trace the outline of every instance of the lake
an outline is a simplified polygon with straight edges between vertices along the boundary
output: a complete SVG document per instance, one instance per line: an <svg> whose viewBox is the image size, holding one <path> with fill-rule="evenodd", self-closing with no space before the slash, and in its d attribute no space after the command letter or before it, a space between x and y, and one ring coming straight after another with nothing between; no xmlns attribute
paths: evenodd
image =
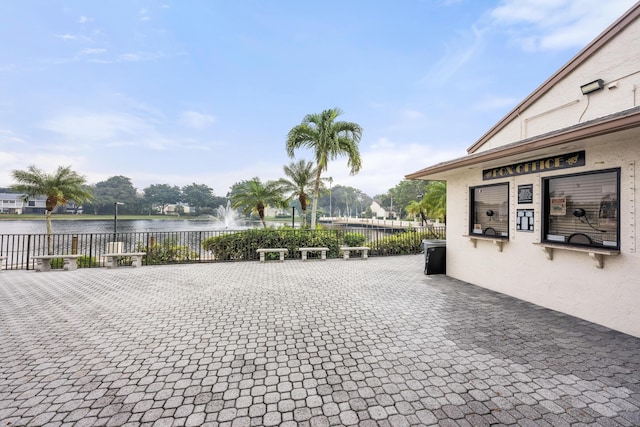
<svg viewBox="0 0 640 427"><path fill-rule="evenodd" d="M200 219L188 220L119 220L117 224L118 233L139 232L201 231L224 230L223 222L216 220L204 220ZM110 233L114 231L114 220L60 220L56 222L55 218L52 222L54 234ZM9 220L0 222L0 235L5 234L46 234L46 222L42 220ZM250 228L253 224L243 221L236 229L243 229ZM267 225L283 225L275 222Z"/></svg>

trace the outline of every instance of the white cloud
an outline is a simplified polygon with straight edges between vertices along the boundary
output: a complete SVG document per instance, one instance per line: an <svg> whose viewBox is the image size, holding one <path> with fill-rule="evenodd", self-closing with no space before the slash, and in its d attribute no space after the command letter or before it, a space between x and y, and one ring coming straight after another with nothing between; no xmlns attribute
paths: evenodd
<svg viewBox="0 0 640 427"><path fill-rule="evenodd" d="M87 49L83 49L80 53L80 55L91 55L102 54L107 52L107 50L102 48L85 48Z"/></svg>
<svg viewBox="0 0 640 427"><path fill-rule="evenodd" d="M149 15L149 11L146 9L141 9L139 13L140 19L142 21L146 21L151 20L151 17Z"/></svg>
<svg viewBox="0 0 640 427"><path fill-rule="evenodd" d="M405 175L412 173L434 164L454 158L461 157L466 154L463 150L457 151L446 149L435 149L425 144L411 143L402 144L385 138L381 138L368 148L361 149L361 153L363 168L358 174L353 176L349 175L346 158L341 158L329 164L328 172L323 176L333 176L335 184L351 186L360 189L371 196L384 193L404 179Z"/></svg>
<svg viewBox="0 0 640 427"><path fill-rule="evenodd" d="M205 114L194 111L186 111L181 114L180 119L180 123L184 126L196 129L203 129L216 122L216 117L212 115Z"/></svg>
<svg viewBox="0 0 640 427"><path fill-rule="evenodd" d="M422 112L414 110L408 109L406 109L401 111L401 115L404 119L411 120L419 120L424 119L425 116Z"/></svg>
<svg viewBox="0 0 640 427"><path fill-rule="evenodd" d="M576 47L583 47L593 39L634 4L636 0L610 0L604 3L600 0L504 0L501 5L497 7L490 12L491 25L502 29L508 32L514 41L527 51L554 50Z"/></svg>
<svg viewBox="0 0 640 427"><path fill-rule="evenodd" d="M78 19L78 23L83 24L94 21L92 20L94 19L84 16L80 16Z"/></svg>
<svg viewBox="0 0 640 427"><path fill-rule="evenodd" d="M0 145L5 145L10 146L8 145L22 144L25 142L23 138L18 137L15 133L9 130L0 129Z"/></svg>
<svg viewBox="0 0 640 427"><path fill-rule="evenodd" d="M454 46L447 45L445 55L439 59L426 76L421 79L421 85L426 86L441 85L448 81L453 75L481 52L484 46L484 30L472 25L471 31L460 35L459 40L454 41Z"/></svg>
<svg viewBox="0 0 640 427"><path fill-rule="evenodd" d="M54 36L56 37L66 41L76 41L87 42L91 41L91 39L83 35L76 35L70 34L66 33L68 34L58 34Z"/></svg>
<svg viewBox="0 0 640 427"><path fill-rule="evenodd" d="M74 35L68 34L64 34L60 35L57 35L55 36L64 40L75 40L79 37Z"/></svg>

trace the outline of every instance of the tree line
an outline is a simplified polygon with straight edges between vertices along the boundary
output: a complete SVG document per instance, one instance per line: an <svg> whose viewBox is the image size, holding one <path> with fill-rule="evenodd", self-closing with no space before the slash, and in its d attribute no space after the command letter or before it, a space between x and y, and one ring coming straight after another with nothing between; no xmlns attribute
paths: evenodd
<svg viewBox="0 0 640 427"><path fill-rule="evenodd" d="M301 123L290 130L285 141L285 149L291 159L299 149L307 149L313 153L314 161L299 159L283 167L285 178L263 182L257 177L234 184L226 197L215 196L212 188L204 184L192 183L181 188L167 184L155 184L143 189L143 195L139 197L128 176L115 176L91 186L87 185L84 177L67 167L59 167L55 174L49 174L31 165L26 171L13 170L13 176L16 183L11 188L29 197L46 196L47 223L54 208L72 202L83 205L84 210L99 214L113 213L117 205L120 212L124 214L164 213L166 205L183 203L195 209L198 214L212 213L214 209L230 200L233 207L247 213L257 214L265 227L265 208L269 206L278 208L297 207L303 216L303 225L306 225L307 207L311 203L310 227L314 229L319 215L318 207L323 200L321 210L331 215L339 214L349 216L370 216L371 199L359 190L341 186L332 187L332 177L323 178L322 173L327 171L329 161L345 156L351 174L357 174L363 165L358 147L362 134L362 128L356 123L335 120L343 113L338 107L317 114L307 114ZM399 216L442 217L446 208L446 187L443 182L403 181L395 187L377 198L384 209L393 212L399 211Z"/></svg>

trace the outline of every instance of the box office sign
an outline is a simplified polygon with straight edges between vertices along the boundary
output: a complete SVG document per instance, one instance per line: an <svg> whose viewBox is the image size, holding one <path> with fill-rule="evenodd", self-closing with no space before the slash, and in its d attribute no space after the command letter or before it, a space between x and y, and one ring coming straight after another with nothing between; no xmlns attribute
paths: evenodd
<svg viewBox="0 0 640 427"><path fill-rule="evenodd" d="M573 153L563 154L551 157L544 158L483 170L483 180L488 180L497 179L542 172L547 171L571 168L585 165L585 150Z"/></svg>

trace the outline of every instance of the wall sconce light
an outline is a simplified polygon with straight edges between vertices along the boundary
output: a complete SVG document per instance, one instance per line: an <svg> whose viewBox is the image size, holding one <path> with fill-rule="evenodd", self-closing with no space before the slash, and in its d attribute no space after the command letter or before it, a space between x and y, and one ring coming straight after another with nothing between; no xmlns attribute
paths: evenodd
<svg viewBox="0 0 640 427"><path fill-rule="evenodd" d="M604 85L604 81L601 79L599 79L581 86L580 88L583 94L584 95L603 89Z"/></svg>

